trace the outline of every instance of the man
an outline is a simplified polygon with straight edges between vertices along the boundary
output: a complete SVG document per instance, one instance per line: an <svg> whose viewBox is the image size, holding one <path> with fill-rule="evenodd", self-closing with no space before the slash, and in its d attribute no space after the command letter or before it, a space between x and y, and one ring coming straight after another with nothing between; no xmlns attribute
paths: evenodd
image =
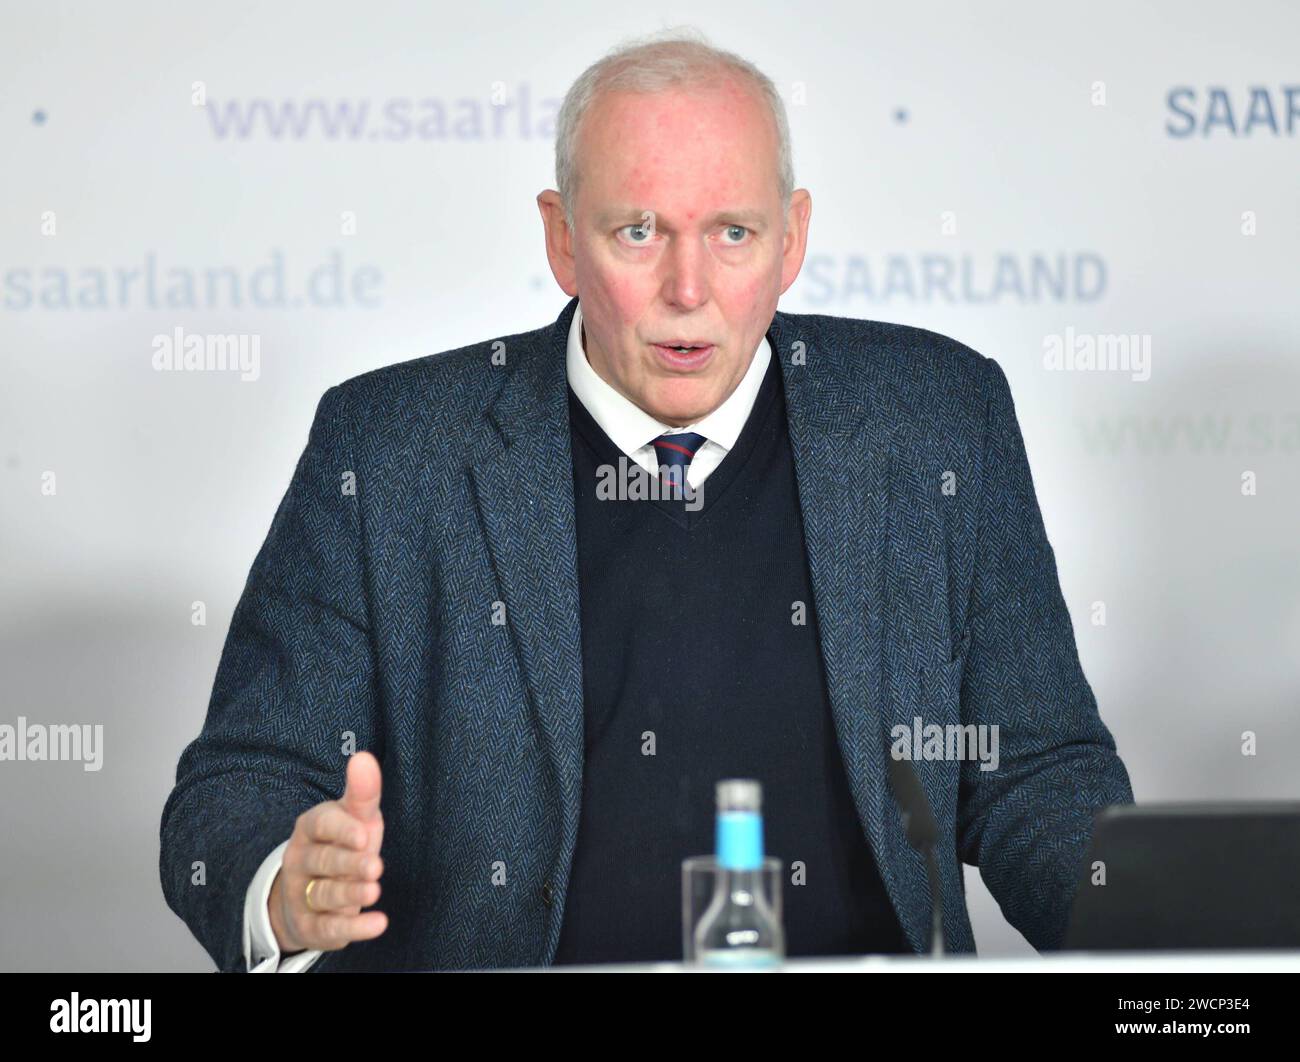
<svg viewBox="0 0 1300 1062"><path fill-rule="evenodd" d="M924 951L931 904L924 862L909 846L884 774L889 734L900 726L966 727L996 734L997 762L923 757L914 765L939 823L938 864L948 950L973 952L960 861L977 865L1008 919L1040 950L1059 946L1095 809L1132 800L1128 778L1081 669L1005 376L996 363L941 335L906 326L775 311L802 264L812 201L793 181L784 108L770 81L744 61L686 37L616 51L570 89L557 123L557 189L538 196L552 273L571 299L553 325L367 373L330 390L235 611L202 734L184 751L161 824L163 891L221 969L263 971L461 968L680 958L680 859L711 850L714 782L737 775L763 782L768 852L782 859L789 955ZM644 486L656 470L676 492L607 491L631 470Z"/></svg>

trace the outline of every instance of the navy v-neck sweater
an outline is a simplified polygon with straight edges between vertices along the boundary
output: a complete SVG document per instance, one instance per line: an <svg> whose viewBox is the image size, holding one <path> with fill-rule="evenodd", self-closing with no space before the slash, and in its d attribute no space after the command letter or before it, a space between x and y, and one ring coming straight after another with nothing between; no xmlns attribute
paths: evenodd
<svg viewBox="0 0 1300 1062"><path fill-rule="evenodd" d="M736 445L705 481L697 499L607 500L596 493L599 467L636 466L613 443L569 389L584 676L584 778L579 827L555 963L681 960L681 862L714 849L715 781L732 776L762 782L766 854L782 859L787 953L792 956L909 951L853 804L838 744L822 667L779 364L772 360Z"/></svg>

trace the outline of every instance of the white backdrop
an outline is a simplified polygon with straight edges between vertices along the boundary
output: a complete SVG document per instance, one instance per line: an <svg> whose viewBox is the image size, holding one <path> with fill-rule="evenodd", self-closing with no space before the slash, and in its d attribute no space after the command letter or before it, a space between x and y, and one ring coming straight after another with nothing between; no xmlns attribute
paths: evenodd
<svg viewBox="0 0 1300 1062"><path fill-rule="evenodd" d="M327 387L370 368L549 323L566 301L547 270L534 195L553 184L553 115L572 78L622 38L687 21L764 68L787 97L798 183L814 195L808 262L781 309L908 322L948 334L999 360L1010 380L1085 670L1132 776L1138 800L1298 796L1292 749L1300 740L1300 563L1300 265L1300 9L1288 3L1126 5L769 3L392 4L3 3L0 7L0 359L0 720L104 725L103 769L91 772L74 763L0 763L0 969L209 968L208 957L163 903L157 868L159 818L181 748L199 731L230 615ZM154 337L237 333L257 342L257 373L156 371ZM1126 336L1151 358L1140 371L1053 369L1044 360L1053 337ZM971 871L969 901L982 954L1028 951ZM1257 734L1255 755L1242 755L1243 731Z"/></svg>

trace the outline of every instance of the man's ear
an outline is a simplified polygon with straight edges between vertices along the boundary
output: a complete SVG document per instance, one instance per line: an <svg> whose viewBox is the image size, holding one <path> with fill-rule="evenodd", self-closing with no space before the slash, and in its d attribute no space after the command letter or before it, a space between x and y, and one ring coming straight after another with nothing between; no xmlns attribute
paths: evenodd
<svg viewBox="0 0 1300 1062"><path fill-rule="evenodd" d="M784 293L793 283L800 271L804 260L807 243L807 236L811 211L811 195L807 190L800 188L792 193L790 207L786 217L785 234L782 255L782 275L780 292Z"/></svg>
<svg viewBox="0 0 1300 1062"><path fill-rule="evenodd" d="M573 250L573 235L566 221L563 204L558 192L548 189L538 195L537 200L544 227L546 252L551 270L559 286L570 297L577 296L575 260Z"/></svg>

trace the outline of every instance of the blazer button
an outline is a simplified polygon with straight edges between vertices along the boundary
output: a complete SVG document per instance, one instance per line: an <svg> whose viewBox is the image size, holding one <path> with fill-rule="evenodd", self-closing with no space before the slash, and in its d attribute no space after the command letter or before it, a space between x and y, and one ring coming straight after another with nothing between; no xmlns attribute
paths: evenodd
<svg viewBox="0 0 1300 1062"><path fill-rule="evenodd" d="M549 880L543 883L540 891L543 904L548 908L552 907L554 896L553 886Z"/></svg>

